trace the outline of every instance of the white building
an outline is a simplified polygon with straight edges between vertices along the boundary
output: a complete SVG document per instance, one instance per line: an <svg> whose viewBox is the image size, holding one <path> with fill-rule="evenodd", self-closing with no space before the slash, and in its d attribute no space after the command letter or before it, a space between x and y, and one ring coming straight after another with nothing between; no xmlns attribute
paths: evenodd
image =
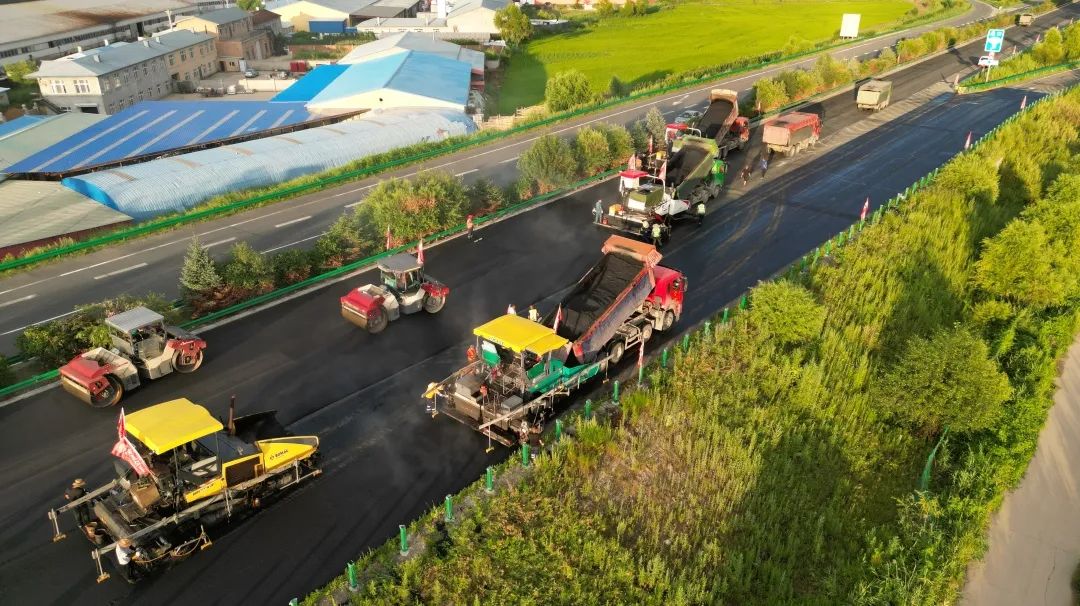
<svg viewBox="0 0 1080 606"><path fill-rule="evenodd" d="M509 4L510 0L460 0L448 9L444 0L436 0L434 13L419 13L414 18L370 19L357 24L356 30L375 33L378 37L407 32L417 32L424 33L444 39L464 38L480 40L487 40L499 33L494 21L495 13Z"/></svg>
<svg viewBox="0 0 1080 606"><path fill-rule="evenodd" d="M336 62L340 65L361 63L410 51L432 54L467 63L471 66L472 88L480 90L484 89L484 72L485 58L482 52L463 47L443 40L434 39L430 36L415 32L407 32L387 36L358 46Z"/></svg>
<svg viewBox="0 0 1080 606"><path fill-rule="evenodd" d="M200 0L125 0L121 3L116 0L76 0L50 1L45 0L0 4L0 64L4 65L28 59L40 60L60 57L75 51L77 47L88 48L101 45L105 41L132 40L169 28L169 17L196 13L200 8Z"/></svg>
<svg viewBox="0 0 1080 606"><path fill-rule="evenodd" d="M89 113L112 114L143 100L158 99L172 93L176 82L197 80L216 72L218 63L213 35L182 30L161 33L135 42L118 42L73 54L59 59L42 62L38 70L29 76L37 79L42 96L61 109Z"/></svg>

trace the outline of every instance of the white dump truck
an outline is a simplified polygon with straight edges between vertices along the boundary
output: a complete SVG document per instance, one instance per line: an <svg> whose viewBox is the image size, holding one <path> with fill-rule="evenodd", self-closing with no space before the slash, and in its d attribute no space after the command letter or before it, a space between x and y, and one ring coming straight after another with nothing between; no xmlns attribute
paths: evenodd
<svg viewBox="0 0 1080 606"><path fill-rule="evenodd" d="M859 109L868 109L876 111L886 108L889 104L891 99L892 85L891 81L879 80L874 79L867 82L860 87L858 91L856 101Z"/></svg>

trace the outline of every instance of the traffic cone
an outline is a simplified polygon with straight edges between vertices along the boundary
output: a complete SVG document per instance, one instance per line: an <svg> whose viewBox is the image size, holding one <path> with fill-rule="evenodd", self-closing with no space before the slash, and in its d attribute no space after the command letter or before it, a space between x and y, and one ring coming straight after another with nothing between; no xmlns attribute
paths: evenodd
<svg viewBox="0 0 1080 606"><path fill-rule="evenodd" d="M860 221L865 221L869 210L869 204L870 202L869 197L867 197L862 208L860 216Z"/></svg>
<svg viewBox="0 0 1080 606"><path fill-rule="evenodd" d="M1021 110L1025 109L1026 105L1027 99L1026 95L1024 95L1021 102L1020 107Z"/></svg>
<svg viewBox="0 0 1080 606"><path fill-rule="evenodd" d="M964 147L964 151L970 149L972 142L972 131L969 131L966 140Z"/></svg>

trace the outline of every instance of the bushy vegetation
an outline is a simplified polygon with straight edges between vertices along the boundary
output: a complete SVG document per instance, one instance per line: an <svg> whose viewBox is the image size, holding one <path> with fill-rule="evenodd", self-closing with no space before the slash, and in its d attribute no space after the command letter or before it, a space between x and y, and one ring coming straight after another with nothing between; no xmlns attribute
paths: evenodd
<svg viewBox="0 0 1080 606"><path fill-rule="evenodd" d="M547 107L551 112L558 112L596 101L587 78L579 70L571 69L554 75L548 79L545 89L545 99Z"/></svg>
<svg viewBox="0 0 1080 606"><path fill-rule="evenodd" d="M990 78L999 79L1042 68L1080 60L1080 23L1075 23L1062 29L1050 28L1038 43L1021 53L1008 57L1001 61L1000 65L992 69ZM985 74L979 73L965 79L965 83L983 81Z"/></svg>
<svg viewBox="0 0 1080 606"><path fill-rule="evenodd" d="M516 3L511 3L495 12L494 24L499 31L502 39L512 46L518 46L532 35L533 29L529 18Z"/></svg>
<svg viewBox="0 0 1080 606"><path fill-rule="evenodd" d="M13 384L15 381L15 376L9 366L7 359L0 355L0 387L4 387Z"/></svg>
<svg viewBox="0 0 1080 606"><path fill-rule="evenodd" d="M553 135L546 135L539 138L520 157L517 164L522 182L522 187L527 194L544 193L567 185L577 180L627 163L631 154L635 152L635 143L631 134L624 126L602 123L593 126L583 127L571 143Z"/></svg>
<svg viewBox="0 0 1080 606"><path fill-rule="evenodd" d="M55 368L67 362L81 352L89 348L110 346L110 341L103 320L107 317L138 306L144 306L163 315L169 323L179 322L183 313L173 308L172 303L160 295L152 293L142 297L125 295L88 305L78 307L76 313L57 320L27 328L16 338L16 345L20 352L28 357L35 357L42 368Z"/></svg>
<svg viewBox="0 0 1080 606"><path fill-rule="evenodd" d="M421 550L402 563L391 545L359 561L366 582L353 604L496 603L770 604L774 603L930 605L955 602L967 563L985 548L983 536L993 506L1023 475L1051 400L1056 360L1074 340L1080 314L1080 295L1074 286L1059 305L1028 307L977 284L978 265L1018 225L1039 225L1044 232L1069 237L1061 250L1049 251L1054 263L1080 263L1080 164L1074 152L1080 142L1080 90L1040 106L946 166L930 187L921 190L831 256L791 281L762 285L752 293L750 310L712 333L699 333L687 354L678 349L670 370L649 372L647 386L624 396L615 422L573 421L574 440L560 444L491 497L471 492L469 512L450 525L436 525L432 515L412 528L429 532ZM928 491L916 490L919 473L946 423L951 429L936 457ZM914 411L879 403L875 396L905 387L919 403ZM912 390L922 378L935 383L936 395Z"/></svg>

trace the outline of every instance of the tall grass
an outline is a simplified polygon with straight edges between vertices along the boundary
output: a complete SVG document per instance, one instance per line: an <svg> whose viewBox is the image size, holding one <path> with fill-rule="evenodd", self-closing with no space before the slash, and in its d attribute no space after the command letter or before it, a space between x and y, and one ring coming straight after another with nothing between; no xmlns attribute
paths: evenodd
<svg viewBox="0 0 1080 606"><path fill-rule="evenodd" d="M561 443L515 486L477 501L473 510L446 530L444 539L399 565L381 551L359 562L369 573L355 603L705 604L941 604L955 601L966 564L981 552L987 519L1006 489L1018 481L1030 458L1050 400L1055 362L1076 334L1080 294L1075 286L1066 303L1033 310L975 288L974 268L986 242L1012 221L1045 221L1062 233L1080 233L1080 160L1080 90L1040 105L943 169L935 182L815 269L753 300L753 308L712 334L699 333L689 351L675 353L672 371L650 373L648 387L624 396L619 419L610 428L585 420L576 423L577 440ZM892 367L903 344L959 323L994 344L995 362L1008 376L1013 394L999 420L988 430L950 435L939 452L928 492L916 491L920 471L938 436L924 435L882 414L869 394ZM1079 237L1067 251L1073 268L1080 260Z"/></svg>

